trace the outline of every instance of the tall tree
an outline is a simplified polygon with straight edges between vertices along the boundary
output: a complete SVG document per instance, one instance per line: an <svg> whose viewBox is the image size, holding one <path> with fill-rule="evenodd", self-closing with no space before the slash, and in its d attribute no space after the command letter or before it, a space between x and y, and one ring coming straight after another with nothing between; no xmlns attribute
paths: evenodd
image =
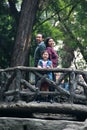
<svg viewBox="0 0 87 130"><path fill-rule="evenodd" d="M26 65L27 57L28 59L29 48L31 40L31 37L32 29L35 18L38 7L38 0L23 0L21 11L19 23L18 30L16 38L16 43L15 41L14 49L11 62L11 66L24 65Z"/></svg>

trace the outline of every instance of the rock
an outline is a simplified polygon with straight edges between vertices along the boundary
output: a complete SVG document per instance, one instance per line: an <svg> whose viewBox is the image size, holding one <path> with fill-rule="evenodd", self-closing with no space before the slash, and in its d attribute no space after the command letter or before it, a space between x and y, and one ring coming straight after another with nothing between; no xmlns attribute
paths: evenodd
<svg viewBox="0 0 87 130"><path fill-rule="evenodd" d="M64 120L48 120L29 118L17 118L5 117L1 117L0 120L0 130L86 130L87 128L87 120L83 122L72 121Z"/></svg>

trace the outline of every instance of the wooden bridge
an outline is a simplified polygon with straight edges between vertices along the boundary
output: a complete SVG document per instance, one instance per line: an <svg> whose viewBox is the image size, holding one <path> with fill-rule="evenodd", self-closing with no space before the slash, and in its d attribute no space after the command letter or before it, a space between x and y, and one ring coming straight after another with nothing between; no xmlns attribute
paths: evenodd
<svg viewBox="0 0 87 130"><path fill-rule="evenodd" d="M40 69L33 67L29 67L20 66L11 68L4 69L0 69L0 116L5 116L6 113L8 116L12 115L14 116L20 113L20 115L24 112L26 116L29 115L30 115L33 113L54 113L68 114L75 115L81 118L86 118L87 116L87 71L76 70L68 68L62 68L44 69ZM54 89L54 91L42 91L41 88L42 83L46 82L50 88L51 85ZM58 78L56 78L56 81L52 81L48 79L47 74L49 72L51 72L56 74L57 76L58 74ZM30 75L32 74L38 78L37 84L35 86L35 81L31 80ZM68 87L69 85L68 91L65 87L64 89L64 84L66 80L67 78L68 80ZM51 102L48 100L47 100L49 96L51 97L52 95L53 99L53 102ZM37 101L38 97L39 97L45 100L40 100L40 102Z"/></svg>

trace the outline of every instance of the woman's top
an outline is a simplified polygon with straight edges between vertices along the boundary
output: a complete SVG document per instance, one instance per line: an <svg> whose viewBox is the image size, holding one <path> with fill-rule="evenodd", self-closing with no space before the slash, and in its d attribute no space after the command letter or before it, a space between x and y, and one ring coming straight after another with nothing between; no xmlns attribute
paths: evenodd
<svg viewBox="0 0 87 130"><path fill-rule="evenodd" d="M58 55L56 51L51 47L47 47L46 50L48 51L49 55L49 59L52 61L53 65L54 68L58 66Z"/></svg>

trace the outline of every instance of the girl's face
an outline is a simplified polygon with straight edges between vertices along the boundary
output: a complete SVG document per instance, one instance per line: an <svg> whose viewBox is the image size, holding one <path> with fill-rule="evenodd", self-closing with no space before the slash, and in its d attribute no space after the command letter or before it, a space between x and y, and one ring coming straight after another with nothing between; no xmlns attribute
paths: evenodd
<svg viewBox="0 0 87 130"><path fill-rule="evenodd" d="M49 47L53 47L54 45L54 40L53 39L49 39L48 43Z"/></svg>
<svg viewBox="0 0 87 130"><path fill-rule="evenodd" d="M42 55L42 57L45 61L48 60L49 56L48 52L44 52Z"/></svg>

